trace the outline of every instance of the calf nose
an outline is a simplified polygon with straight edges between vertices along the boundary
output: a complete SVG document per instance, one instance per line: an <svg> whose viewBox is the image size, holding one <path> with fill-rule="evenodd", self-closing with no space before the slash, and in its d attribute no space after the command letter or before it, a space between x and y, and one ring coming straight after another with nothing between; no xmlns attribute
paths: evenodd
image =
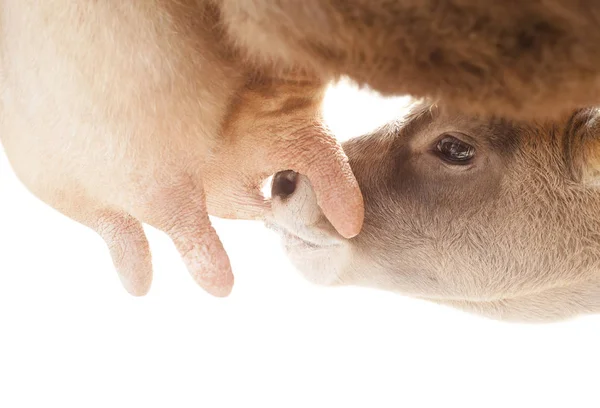
<svg viewBox="0 0 600 408"><path fill-rule="evenodd" d="M285 199L292 195L296 190L298 175L295 171L287 170L276 173L273 178L271 190L272 197L278 197L282 199Z"/></svg>
<svg viewBox="0 0 600 408"><path fill-rule="evenodd" d="M272 208L275 219L282 225L293 226L293 230L315 224L323 217L322 212L318 204L315 193L308 178L301 174L289 170L276 173L273 177L271 188Z"/></svg>

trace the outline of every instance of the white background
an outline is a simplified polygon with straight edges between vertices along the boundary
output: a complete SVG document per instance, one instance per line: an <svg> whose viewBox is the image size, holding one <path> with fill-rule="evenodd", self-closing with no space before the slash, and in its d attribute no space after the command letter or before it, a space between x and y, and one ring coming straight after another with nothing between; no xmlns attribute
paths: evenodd
<svg viewBox="0 0 600 408"><path fill-rule="evenodd" d="M92 232L57 213L34 198L17 182L4 156L0 154L0 408L25 407L493 407L600 407L600 315L552 325L530 325L499 323L421 301L372 290L354 288L334 289L317 287L305 282L287 262L275 236L257 223L214 220L217 229L232 260L236 281L233 293L226 299L211 298L193 283L169 240L156 230L147 229L153 252L155 272L152 291L144 298L131 298L120 286L103 242ZM325 113L332 128L342 137L357 135L390 119L407 100L385 100L342 86L329 94Z"/></svg>

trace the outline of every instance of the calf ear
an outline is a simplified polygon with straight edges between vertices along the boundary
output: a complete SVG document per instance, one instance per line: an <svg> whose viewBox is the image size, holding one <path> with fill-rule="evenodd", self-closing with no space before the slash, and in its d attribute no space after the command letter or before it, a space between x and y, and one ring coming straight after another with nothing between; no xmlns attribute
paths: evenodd
<svg viewBox="0 0 600 408"><path fill-rule="evenodd" d="M567 123L564 134L564 140L567 156L567 161L575 179L585 185L596 185L600 186L600 107L580 109L571 116Z"/></svg>

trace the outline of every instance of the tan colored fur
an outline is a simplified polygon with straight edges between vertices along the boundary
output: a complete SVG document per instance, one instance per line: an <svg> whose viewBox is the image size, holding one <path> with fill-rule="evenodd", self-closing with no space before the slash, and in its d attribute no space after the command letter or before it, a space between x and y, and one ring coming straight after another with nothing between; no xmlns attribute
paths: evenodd
<svg viewBox="0 0 600 408"><path fill-rule="evenodd" d="M279 195L274 202L274 228L282 233L288 253L295 265L312 281L325 284L349 284L376 287L438 302L496 318L509 320L552 321L586 313L600 313L600 190L589 176L597 166L597 158L588 154L600 140L598 109L582 109L554 121L520 122L453 114L442 107L416 107L407 119L391 123L373 134L345 142L344 147L365 198L365 223L361 233L350 241L340 237L321 214L308 181L303 176L291 196ZM461 166L447 164L436 155L436 142L447 133L458 135L476 148L476 156L472 164Z"/></svg>
<svg viewBox="0 0 600 408"><path fill-rule="evenodd" d="M209 2L158 0L124 2L60 0L5 0L0 3L0 140L17 175L36 196L71 218L97 231L107 243L120 277L128 291L139 296L149 291L152 270L150 253L141 223L147 223L167 233L174 241L194 279L213 295L227 295L233 283L229 260L209 220L205 200L211 215L241 218L261 218L270 206L260 193L262 179L279 170L292 168L314 177L321 200L333 222L346 237L357 234L363 221L362 198L341 147L320 124L320 103L327 83L307 71L280 68L275 72L248 63L225 38L220 27L220 14Z"/></svg>
<svg viewBox="0 0 600 408"><path fill-rule="evenodd" d="M257 190L262 178L272 171L291 167L310 176L326 215L344 236L353 236L362 228L362 199L342 152L319 122L320 95L326 83L344 74L381 92L432 97L465 112L505 114L514 117L558 117L574 108L598 102L600 58L598 20L599 9L595 2L559 0L493 2L474 0L423 1L409 0L316 0L275 2L270 0L135 0L130 2L67 0L1 0L0 5L0 139L17 174L34 194L66 215L96 230L107 242L122 280L130 292L143 295L149 288L151 272L150 253L140 222L150 223L171 235L195 279L213 294L228 294L233 280L226 255L208 219L206 208L216 216L260 218L269 207Z"/></svg>

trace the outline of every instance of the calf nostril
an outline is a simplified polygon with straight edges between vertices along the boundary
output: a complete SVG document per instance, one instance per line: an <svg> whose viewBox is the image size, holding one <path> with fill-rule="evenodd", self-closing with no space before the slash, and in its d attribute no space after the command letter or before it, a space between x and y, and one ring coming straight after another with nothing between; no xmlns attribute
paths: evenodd
<svg viewBox="0 0 600 408"><path fill-rule="evenodd" d="M278 197L284 199L288 197L293 194L296 188L297 178L297 173L291 170L287 170L276 173L273 178L271 192L273 197Z"/></svg>

